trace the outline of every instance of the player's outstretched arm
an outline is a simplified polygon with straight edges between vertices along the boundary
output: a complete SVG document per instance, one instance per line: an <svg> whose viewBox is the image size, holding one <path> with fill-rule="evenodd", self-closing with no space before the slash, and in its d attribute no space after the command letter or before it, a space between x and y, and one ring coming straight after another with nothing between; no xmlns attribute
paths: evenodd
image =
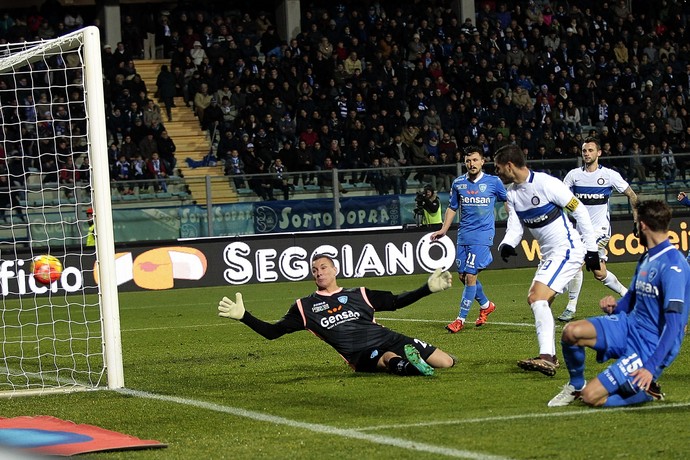
<svg viewBox="0 0 690 460"><path fill-rule="evenodd" d="M224 297L219 301L218 308L218 315L222 317L228 318L240 321L265 338L271 340L278 338L285 334L303 329L303 325L298 320L297 315L290 315L290 311L283 319L274 324L266 322L255 317L249 312L245 310L242 294L237 292L234 301L228 297Z"/></svg>

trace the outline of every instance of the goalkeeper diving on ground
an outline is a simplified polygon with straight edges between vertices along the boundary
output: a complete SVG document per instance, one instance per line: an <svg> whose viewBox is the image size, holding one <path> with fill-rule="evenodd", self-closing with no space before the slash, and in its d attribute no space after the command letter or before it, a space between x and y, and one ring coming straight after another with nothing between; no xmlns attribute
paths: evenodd
<svg viewBox="0 0 690 460"><path fill-rule="evenodd" d="M451 287L452 277L449 272L436 269L422 286L413 291L394 294L388 291L372 290L364 287L344 288L337 285L337 269L332 257L319 253L312 258L312 273L317 289L314 293L296 300L282 319L273 324L260 320L245 310L242 294L237 293L234 301L225 296L218 304L219 316L239 320L259 334L270 340L298 331L307 330L313 333L334 348L356 372L387 372L402 376L419 375L432 376L435 368L448 368L455 365L456 358L426 342L400 334L375 322L374 313L380 311L393 311L407 306L432 293L443 291Z"/></svg>

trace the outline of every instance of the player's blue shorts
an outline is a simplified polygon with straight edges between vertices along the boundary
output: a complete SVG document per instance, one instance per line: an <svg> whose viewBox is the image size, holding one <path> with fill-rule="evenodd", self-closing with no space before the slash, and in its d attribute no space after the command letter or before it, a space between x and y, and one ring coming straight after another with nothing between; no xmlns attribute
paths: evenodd
<svg viewBox="0 0 690 460"><path fill-rule="evenodd" d="M597 340L594 348L597 353L597 362L603 362L613 359L617 360L598 375L598 379L610 394L631 395L639 391L638 387L632 383L633 379L629 374L643 366L643 358L630 339L628 317L625 313L617 315L601 316L586 319L594 325L597 335Z"/></svg>
<svg viewBox="0 0 690 460"><path fill-rule="evenodd" d="M493 260L490 248L490 246L482 245L458 245L457 248L456 262L458 273L467 273L476 275L482 270L488 267Z"/></svg>

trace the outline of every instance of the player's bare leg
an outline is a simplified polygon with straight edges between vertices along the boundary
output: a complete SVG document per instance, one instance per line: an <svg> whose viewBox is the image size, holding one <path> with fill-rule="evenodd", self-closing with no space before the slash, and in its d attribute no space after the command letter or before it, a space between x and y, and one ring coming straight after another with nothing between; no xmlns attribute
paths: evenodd
<svg viewBox="0 0 690 460"><path fill-rule="evenodd" d="M449 368L454 366L457 362L457 358L437 348L429 357L426 361L435 368Z"/></svg>

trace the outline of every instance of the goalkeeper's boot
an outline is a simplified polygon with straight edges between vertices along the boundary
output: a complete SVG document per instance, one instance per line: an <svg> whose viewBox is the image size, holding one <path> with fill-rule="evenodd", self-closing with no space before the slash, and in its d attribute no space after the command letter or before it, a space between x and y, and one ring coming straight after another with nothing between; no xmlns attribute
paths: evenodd
<svg viewBox="0 0 690 460"><path fill-rule="evenodd" d="M461 319L456 319L445 327L450 333L456 333L461 331L464 327L464 323Z"/></svg>
<svg viewBox="0 0 690 460"><path fill-rule="evenodd" d="M410 344L406 344L404 347L405 355L408 361L419 371L421 375L428 376L434 375L434 368L424 361L424 360L420 355L418 350L414 346Z"/></svg>
<svg viewBox="0 0 690 460"><path fill-rule="evenodd" d="M578 399L580 399L581 395L582 389L576 390L574 386L567 382L563 387L561 391L548 402L548 407L559 407L566 406Z"/></svg>
<svg viewBox="0 0 690 460"><path fill-rule="evenodd" d="M486 323L488 316L494 311L496 307L494 303L493 302L489 302L489 306L488 307L484 309L480 309L479 317L477 318L475 322L475 326L477 327L481 326Z"/></svg>
<svg viewBox="0 0 690 460"><path fill-rule="evenodd" d="M529 371L536 371L551 377L554 376L559 365L558 359L554 356L547 358L546 355L541 355L534 358L530 358L518 361L517 364L519 368Z"/></svg>
<svg viewBox="0 0 690 460"><path fill-rule="evenodd" d="M656 401L661 401L665 399L665 395L661 390L661 388L657 381L652 381L649 386L645 392L650 396Z"/></svg>
<svg viewBox="0 0 690 460"><path fill-rule="evenodd" d="M557 319L562 322L569 322L574 319L575 315L575 312L566 308Z"/></svg>

